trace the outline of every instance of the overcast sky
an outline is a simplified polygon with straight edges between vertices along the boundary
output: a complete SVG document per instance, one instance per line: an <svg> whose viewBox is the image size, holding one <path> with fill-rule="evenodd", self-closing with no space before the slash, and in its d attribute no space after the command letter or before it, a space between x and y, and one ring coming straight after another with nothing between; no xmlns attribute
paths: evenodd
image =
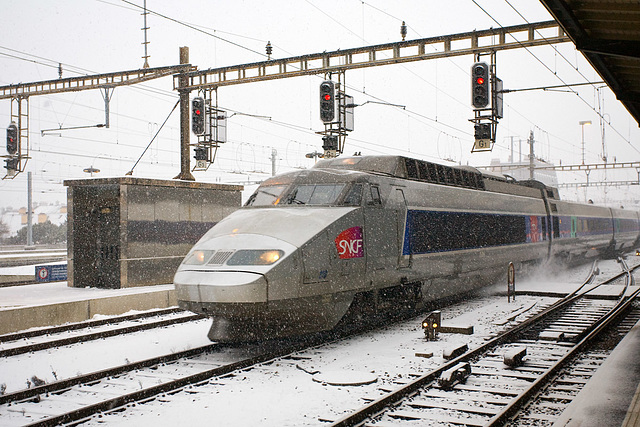
<svg viewBox="0 0 640 427"><path fill-rule="evenodd" d="M500 121L496 143L491 153L472 153L473 133L469 70L474 60L472 55L348 71L345 80L357 105L372 100L404 105L406 109L371 103L355 109L355 128L346 141L345 154L400 154L447 164L487 165L494 159L508 162L512 137L516 150L533 130L536 141L536 154L553 163L580 164L582 154L580 121L589 120L594 124L584 128L586 164L601 162L603 142L598 110L612 123L603 130L609 161L638 161L640 157L640 132L636 123L607 87L597 91L591 84L570 90L513 92L505 95L505 117ZM408 23L408 40L552 19L540 3L529 0L494 0L406 1L358 0L186 1L147 0L150 67L178 64L180 46L190 47L190 62L200 69L261 61L267 40L273 45L273 58L279 58L388 42L399 41L401 21ZM116 88L111 101L111 127L45 132L41 130L104 124L104 103L100 90L30 97L30 155L27 170L33 172L35 202L64 202L67 194L61 180L87 178L82 169L92 166L101 170L99 177L121 176L129 171L173 108L178 96L169 77L141 85ZM58 63L62 63L63 77L138 69L144 62L141 0L3 0L4 25L0 27L0 85L58 79ZM219 88L219 105L234 112L267 117L261 118L238 114L228 120L228 142L220 150L215 164L206 172L193 173L198 181L238 183L261 180L271 175L271 150L277 150L277 172L313 165L303 154L321 149L318 87L324 76L309 76ZM507 90L601 80L570 42L561 45L497 52L497 72ZM134 176L171 179L179 173L179 121L177 109L134 171ZM1 207L26 205L26 173L0 183ZM613 190L589 189L587 196L598 202L638 198L637 186ZM606 180L626 180L638 178L635 170L608 172ZM586 182L585 173L560 173L559 182ZM0 100L0 123L10 123L10 100ZM563 190L563 198L584 200L585 190ZM605 178L592 173L591 181ZM528 145L522 143L522 151L528 154Z"/></svg>

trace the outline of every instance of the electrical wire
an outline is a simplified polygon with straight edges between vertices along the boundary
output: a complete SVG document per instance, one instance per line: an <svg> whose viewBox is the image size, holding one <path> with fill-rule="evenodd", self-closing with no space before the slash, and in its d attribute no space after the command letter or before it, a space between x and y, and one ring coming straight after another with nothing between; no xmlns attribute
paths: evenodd
<svg viewBox="0 0 640 427"><path fill-rule="evenodd" d="M154 136L144 150L129 172L127 172L127 175L131 175L138 164L142 158L156 138L164 126L175 110L180 103L179 99L175 104L171 111L166 118Z"/></svg>
<svg viewBox="0 0 640 427"><path fill-rule="evenodd" d="M120 0L124 2L137 8L145 10L149 13L170 21L207 35L237 47L251 52L259 55L262 57L267 57L266 53L259 52L235 42L228 40L187 23L178 20L159 13L135 4L127 0Z"/></svg>
<svg viewBox="0 0 640 427"><path fill-rule="evenodd" d="M565 85L568 84L564 80L539 58L526 46L521 46L531 55L545 68L550 72L559 80ZM603 119L602 114L593 106L587 101L576 91L569 86L569 90L575 94L582 102L594 111L597 115ZM503 27L488 11L478 4L476 0L470 0L479 8L492 20L502 29ZM626 142L636 151L640 154L640 149L637 148L623 135L612 125L609 123L610 127ZM510 34L510 35L517 43L521 44L514 36Z"/></svg>

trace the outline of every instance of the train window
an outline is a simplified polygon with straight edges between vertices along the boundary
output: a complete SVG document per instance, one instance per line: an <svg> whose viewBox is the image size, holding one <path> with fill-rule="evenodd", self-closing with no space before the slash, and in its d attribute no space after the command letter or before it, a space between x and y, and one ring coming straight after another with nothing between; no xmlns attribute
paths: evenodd
<svg viewBox="0 0 640 427"><path fill-rule="evenodd" d="M321 184L319 185L299 185L292 189L284 203L287 204L294 204L325 205L335 204L336 200L342 191L345 185L343 184Z"/></svg>
<svg viewBox="0 0 640 427"><path fill-rule="evenodd" d="M378 186L371 186L370 189L370 200L368 200L367 204L370 205L381 205L381 199L379 190Z"/></svg>
<svg viewBox="0 0 640 427"><path fill-rule="evenodd" d="M354 184L349 190L343 201L343 205L350 206L360 206L362 201L362 192L363 184Z"/></svg>
<svg viewBox="0 0 640 427"><path fill-rule="evenodd" d="M227 262L227 265L270 265L281 259L284 254L284 252L280 250L237 250Z"/></svg>
<svg viewBox="0 0 640 427"><path fill-rule="evenodd" d="M560 221L558 217L556 216L555 216L552 218L553 222L553 237L555 238L559 238L560 236ZM551 205L554 206L555 208L555 205Z"/></svg>
<svg viewBox="0 0 640 427"><path fill-rule="evenodd" d="M246 204L246 206L261 206L276 205L279 203L282 193L286 187L285 185L277 185L275 186L263 186L259 187L253 195L249 199Z"/></svg>

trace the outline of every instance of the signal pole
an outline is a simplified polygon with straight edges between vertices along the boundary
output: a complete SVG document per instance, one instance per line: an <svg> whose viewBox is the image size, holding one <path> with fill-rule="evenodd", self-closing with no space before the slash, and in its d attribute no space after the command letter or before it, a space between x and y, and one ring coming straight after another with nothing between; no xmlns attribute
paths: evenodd
<svg viewBox="0 0 640 427"><path fill-rule="evenodd" d="M188 72L186 71L180 74L178 90L180 99L180 142L181 164L181 173L173 179L196 181L190 170L190 140L189 99L190 89L186 88L189 80ZM180 64L189 64L189 47L180 47Z"/></svg>
<svg viewBox="0 0 640 427"><path fill-rule="evenodd" d="M32 204L32 172L27 172L28 184L28 192L27 215L27 248L33 248L33 236L32 232L33 228L32 213L33 209Z"/></svg>

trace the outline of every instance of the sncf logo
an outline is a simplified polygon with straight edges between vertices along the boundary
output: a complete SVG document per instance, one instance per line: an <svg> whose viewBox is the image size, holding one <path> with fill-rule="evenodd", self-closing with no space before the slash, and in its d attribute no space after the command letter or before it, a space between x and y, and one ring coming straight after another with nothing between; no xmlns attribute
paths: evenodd
<svg viewBox="0 0 640 427"><path fill-rule="evenodd" d="M359 258L364 256L364 252L362 231L362 227L354 227L347 229L340 233L335 240L336 246L340 259Z"/></svg>

